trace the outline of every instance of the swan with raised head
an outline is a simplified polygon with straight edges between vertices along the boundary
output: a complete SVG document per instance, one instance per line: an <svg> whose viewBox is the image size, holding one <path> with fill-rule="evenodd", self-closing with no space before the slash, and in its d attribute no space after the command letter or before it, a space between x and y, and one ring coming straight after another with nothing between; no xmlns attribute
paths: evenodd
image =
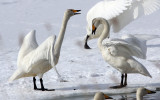
<svg viewBox="0 0 160 100"><path fill-rule="evenodd" d="M157 93L154 91L152 91L147 89L143 87L142 88L138 88L136 94L136 99L139 100L143 100L143 96L145 96L147 94Z"/></svg>
<svg viewBox="0 0 160 100"><path fill-rule="evenodd" d="M11 81L24 77L33 77L34 89L36 90L40 90L44 91L49 89L44 88L43 82L42 78L44 73L48 71L52 68L55 68L56 71L58 75L59 75L55 67L55 66L58 62L60 54L61 47L63 40L65 32L67 25L67 23L71 16L76 15L81 13L77 13L81 10L68 9L64 14L64 16L60 32L58 37L56 41L56 36L51 36L47 39L40 45L38 46L35 35L35 31L32 31L26 35L24 39L18 55L18 57L17 64L18 68L10 78L9 81ZM40 79L41 88L39 89L37 88L36 83L36 77L37 75Z"/></svg>
<svg viewBox="0 0 160 100"><path fill-rule="evenodd" d="M93 18L92 29L92 34L95 34L97 27L101 24L102 24L104 28L103 31L98 39L98 48L99 48L102 55L103 59L113 67L116 69L121 72L122 76L121 77L121 81L120 85L111 87L114 88L118 88L125 87L127 84L127 73L137 73L142 74L142 75L151 77L150 73L147 70L142 64L135 59L134 60L133 56L144 59L146 58L146 48L147 50L146 44L146 40L143 41L137 38L132 35L127 35L125 36L121 39L113 38L115 39L107 39L107 41L103 42L103 41L109 34L110 28L109 24L107 20L103 18L95 18L94 20ZM124 79L125 77L125 81Z"/></svg>
<svg viewBox="0 0 160 100"><path fill-rule="evenodd" d="M112 99L112 98L102 92L97 92L94 97L94 100L99 100Z"/></svg>
<svg viewBox="0 0 160 100"><path fill-rule="evenodd" d="M87 29L87 34L85 40L85 46L83 46L87 49L91 49L90 48L87 44L87 40L90 39L99 37L103 30L103 25L99 25L97 28L96 34L94 35L91 34L92 28L92 21L94 18L101 17L107 19L109 23L115 33L118 32L134 20L144 15L148 15L152 13L158 9L160 8L160 0L104 0L99 2L90 9L87 14L87 24L88 22Z"/></svg>

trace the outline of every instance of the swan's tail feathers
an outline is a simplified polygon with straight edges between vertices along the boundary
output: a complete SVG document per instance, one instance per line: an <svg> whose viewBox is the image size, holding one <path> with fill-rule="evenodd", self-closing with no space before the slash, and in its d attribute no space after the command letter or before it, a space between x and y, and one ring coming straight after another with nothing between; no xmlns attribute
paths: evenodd
<svg viewBox="0 0 160 100"><path fill-rule="evenodd" d="M151 78L152 78L152 77L146 68L139 62L133 58L134 59L131 59L127 60L127 61L133 69L133 71L134 69L137 74L137 72L145 76L147 76Z"/></svg>
<svg viewBox="0 0 160 100"><path fill-rule="evenodd" d="M140 73L145 76L147 76L151 78L152 78L152 77L146 68L144 66L142 67L143 71L142 69Z"/></svg>
<svg viewBox="0 0 160 100"><path fill-rule="evenodd" d="M12 76L10 77L8 81L11 82L14 80L16 80L22 77L23 77L23 75L21 71L20 70L16 70Z"/></svg>
<svg viewBox="0 0 160 100"><path fill-rule="evenodd" d="M141 73L145 76L149 76L148 77L152 78L151 74L146 70L145 73Z"/></svg>

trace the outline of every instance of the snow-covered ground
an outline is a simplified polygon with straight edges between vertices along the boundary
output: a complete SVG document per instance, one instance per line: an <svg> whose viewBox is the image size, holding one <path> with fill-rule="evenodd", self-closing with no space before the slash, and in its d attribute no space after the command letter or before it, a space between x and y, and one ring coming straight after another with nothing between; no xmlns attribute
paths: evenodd
<svg viewBox="0 0 160 100"><path fill-rule="evenodd" d="M107 87L114 85L120 82L120 73L111 67L103 60L101 55L98 49L96 44L96 40L90 41L89 44L93 49L89 50L85 50L83 47L84 38L86 34L86 16L87 12L93 5L100 0L84 0L86 1L78 0L0 0L0 70L0 98L4 98L1 100L17 100L28 99L32 100L39 99L47 99L54 100L53 98L60 96L66 96L81 95L92 94L97 91L103 91L110 94L119 93L131 92L135 92L135 88L138 86L148 85L148 84L152 87L160 86L160 38L148 41L147 45L148 49L147 54L147 59L145 60L138 59L148 70L152 76L152 79L138 74L132 74L128 75L128 87L123 89L116 90L112 90ZM53 34L58 35L62 20L63 16L65 10L70 8L77 9L81 9L81 15L73 16L69 21L66 32L61 51L61 54L59 62L56 67L63 78L69 82L59 82L57 75L53 69L46 73L45 73L43 78L44 82L44 86L47 88L53 88L57 91L47 91L43 92L39 91L34 91L33 88L32 78L23 78L15 81L11 83L7 83L9 78L17 68L16 64L18 52L22 39L29 31L35 29L36 31L37 40L39 44L43 41L49 36ZM119 37L124 34L147 34L160 35L160 10L150 15L142 17L137 20L133 22L117 34L111 32L111 37ZM38 85L39 87L39 81L37 81Z"/></svg>

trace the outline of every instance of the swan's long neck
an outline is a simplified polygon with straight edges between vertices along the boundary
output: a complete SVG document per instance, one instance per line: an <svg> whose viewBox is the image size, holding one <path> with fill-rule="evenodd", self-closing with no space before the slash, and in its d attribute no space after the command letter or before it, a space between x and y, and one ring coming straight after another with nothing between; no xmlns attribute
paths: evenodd
<svg viewBox="0 0 160 100"><path fill-rule="evenodd" d="M55 62L57 63L59 58L61 47L63 40L66 28L68 20L69 20L70 16L67 14L65 14L63 19L61 28L57 39L54 47L54 56L56 61Z"/></svg>
<svg viewBox="0 0 160 100"><path fill-rule="evenodd" d="M102 42L109 34L110 28L108 21L104 19L100 19L101 24L104 25L104 28L102 33L98 40L98 46L101 51L103 47Z"/></svg>
<svg viewBox="0 0 160 100"><path fill-rule="evenodd" d="M143 97L141 96L136 96L136 100L143 100Z"/></svg>
<svg viewBox="0 0 160 100"><path fill-rule="evenodd" d="M136 100L143 100L143 93L141 89L138 89L136 93Z"/></svg>
<svg viewBox="0 0 160 100"><path fill-rule="evenodd" d="M143 100L143 96L139 95L141 94L136 94L136 100Z"/></svg>

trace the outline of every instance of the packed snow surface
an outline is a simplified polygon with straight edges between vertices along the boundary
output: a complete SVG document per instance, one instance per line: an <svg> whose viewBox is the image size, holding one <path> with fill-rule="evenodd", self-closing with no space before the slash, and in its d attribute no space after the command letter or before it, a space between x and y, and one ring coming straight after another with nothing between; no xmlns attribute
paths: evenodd
<svg viewBox="0 0 160 100"><path fill-rule="evenodd" d="M147 52L147 60L137 59L139 61L145 66L152 76L152 78L147 77L139 74L128 74L128 87L121 89L116 90L112 89L109 89L109 87L114 85L119 84L121 74L105 62L102 57L97 46L97 40L89 41L89 44L92 49L91 50L87 50L83 48L84 42L84 38L86 34L86 24L87 26L86 17L87 11L95 4L100 0L97 0L35 0L1 0L0 3L0 98L4 98L1 100L18 100L27 99L31 100L40 99L45 100L43 99L55 100L52 98L61 97L87 95L92 95L98 91L102 91L109 94L124 93L128 93L135 92L137 87L144 86L155 87L159 87L160 85L160 38L153 39L147 42L148 51ZM32 77L24 78L8 83L9 77L13 74L17 67L16 65L18 52L24 36L29 32L34 29L36 30L36 37L39 44L40 44L48 37L54 34L58 35L60 29L63 16L66 9L81 9L82 14L71 17L68 23L64 39L62 46L59 62L56 67L63 79L67 80L69 82L60 82L54 69L52 69L48 72L44 74L43 78L45 87L51 89L55 89L55 91L34 91L33 88ZM160 35L160 9L154 13L148 16L144 16L135 21L131 23L126 27L118 33L111 32L111 37L119 37L125 34L145 34ZM39 80L37 76L37 81L38 87L40 87Z"/></svg>

